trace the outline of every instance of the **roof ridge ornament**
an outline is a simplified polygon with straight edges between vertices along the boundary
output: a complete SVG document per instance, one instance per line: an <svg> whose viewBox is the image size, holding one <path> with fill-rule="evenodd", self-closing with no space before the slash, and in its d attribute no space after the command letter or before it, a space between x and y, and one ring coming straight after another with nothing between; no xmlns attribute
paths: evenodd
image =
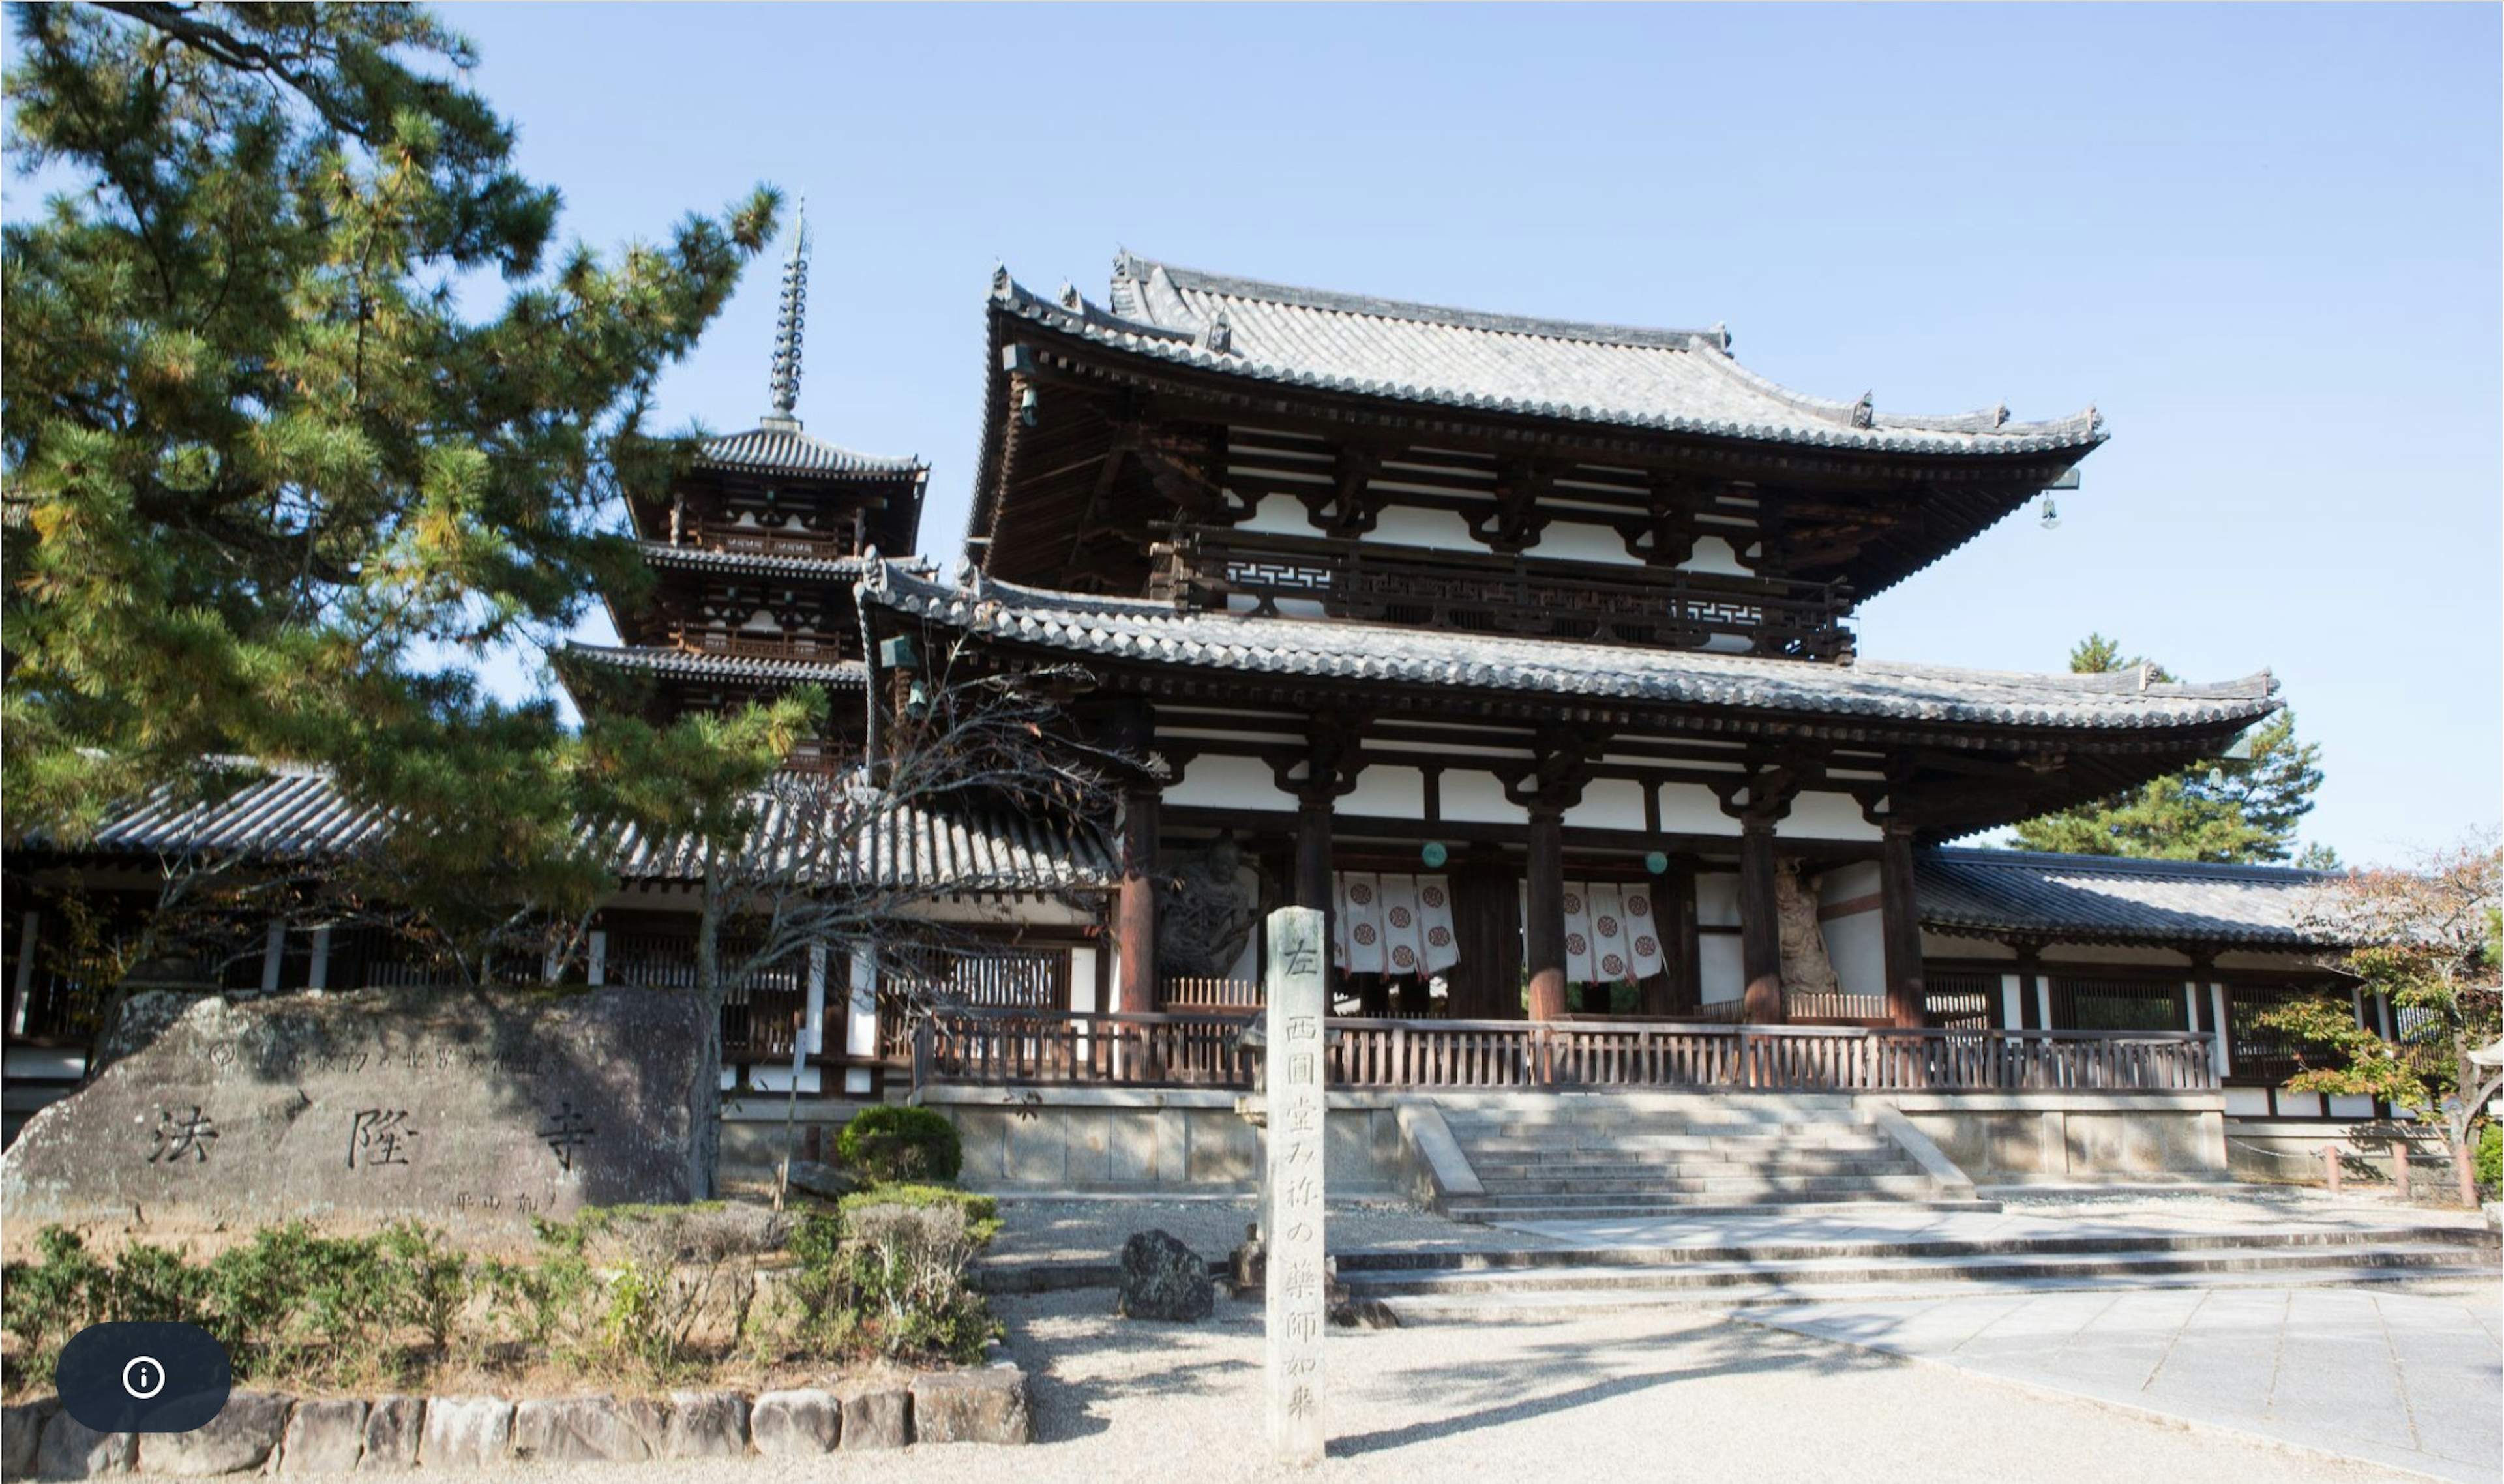
<svg viewBox="0 0 2504 1484"><path fill-rule="evenodd" d="M806 298L809 242L805 217L805 195L799 199L782 281L772 368L769 385L771 412L762 425L768 429L797 431L801 425L794 412L800 384Z"/></svg>
<svg viewBox="0 0 2504 1484"><path fill-rule="evenodd" d="M1864 392L1863 396L1852 406L1850 416L1851 426L1857 429L1871 429L1874 425L1874 390Z"/></svg>
<svg viewBox="0 0 2504 1484"><path fill-rule="evenodd" d="M1200 348L1221 356L1232 354L1232 326L1225 310L1221 306L1201 327L1195 342Z"/></svg>

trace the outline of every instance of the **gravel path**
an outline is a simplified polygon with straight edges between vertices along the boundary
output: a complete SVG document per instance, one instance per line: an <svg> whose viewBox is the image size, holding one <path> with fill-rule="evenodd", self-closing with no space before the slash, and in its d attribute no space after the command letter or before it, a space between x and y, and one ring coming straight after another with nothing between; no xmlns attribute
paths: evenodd
<svg viewBox="0 0 2504 1484"><path fill-rule="evenodd" d="M1197 1326L1123 1323L1105 1314L1107 1294L1080 1293L1002 1299L1013 1355L1034 1373L1039 1443L1013 1455L960 1445L826 1462L746 1460L673 1467L668 1477L702 1484L750 1484L833 1477L913 1484L1012 1476L1026 1484L1171 1484L1248 1479L1543 1481L1552 1479L1849 1481L1853 1484L1997 1484L2003 1480L2211 1484L2221 1479L2357 1483L2417 1477L2159 1421L2080 1399L1694 1312L1649 1313L1569 1323L1335 1332L1329 1342L1331 1459L1313 1474L1280 1474L1262 1459L1259 1311L1223 1299L1214 1322ZM497 1476L536 1484L650 1484L648 1466L516 1469Z"/></svg>

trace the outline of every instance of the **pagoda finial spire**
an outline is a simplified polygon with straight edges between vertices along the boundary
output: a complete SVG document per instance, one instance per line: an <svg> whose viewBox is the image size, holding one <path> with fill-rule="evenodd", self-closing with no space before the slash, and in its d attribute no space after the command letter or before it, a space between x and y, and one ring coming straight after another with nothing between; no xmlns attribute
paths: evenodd
<svg viewBox="0 0 2504 1484"><path fill-rule="evenodd" d="M809 246L804 196L799 201L782 274L770 385L771 411L766 426L799 428L795 410L801 373Z"/></svg>

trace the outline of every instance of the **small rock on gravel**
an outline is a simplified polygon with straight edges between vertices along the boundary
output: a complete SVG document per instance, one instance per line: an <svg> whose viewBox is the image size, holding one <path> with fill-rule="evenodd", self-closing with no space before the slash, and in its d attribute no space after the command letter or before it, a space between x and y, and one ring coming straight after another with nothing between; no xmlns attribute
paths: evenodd
<svg viewBox="0 0 2504 1484"><path fill-rule="evenodd" d="M757 1452L769 1456L809 1456L830 1452L837 1444L841 1414L833 1395L820 1389L797 1389L765 1393L759 1396L750 1414L750 1434Z"/></svg>
<svg viewBox="0 0 2504 1484"><path fill-rule="evenodd" d="M417 1466L427 1408L426 1398L412 1396L389 1396L377 1398L366 1415L364 1431L364 1454L357 1467L362 1470L402 1470Z"/></svg>
<svg viewBox="0 0 2504 1484"><path fill-rule="evenodd" d="M680 1390L671 1393L671 1409L662 1454L669 1458L732 1457L745 1455L748 1450L749 1404L746 1397L736 1392Z"/></svg>
<svg viewBox="0 0 2504 1484"><path fill-rule="evenodd" d="M912 1441L912 1392L902 1384L852 1382L840 1385L834 1390L842 1414L840 1447L847 1452L902 1448Z"/></svg>
<svg viewBox="0 0 2504 1484"><path fill-rule="evenodd" d="M981 1369L920 1374L912 1382L915 1440L925 1443L965 1442L1018 1445L1030 1441L1031 1425L1023 1372L1013 1365L997 1365Z"/></svg>
<svg viewBox="0 0 2504 1484"><path fill-rule="evenodd" d="M514 1411L513 1404L499 1398L433 1398L427 1403L418 1459L427 1469L489 1467L502 1463L507 1453Z"/></svg>
<svg viewBox="0 0 2504 1484"><path fill-rule="evenodd" d="M1207 1262L1190 1247L1161 1228L1131 1234L1122 1250L1117 1312L1127 1318L1173 1321L1198 1321L1210 1315L1215 1293Z"/></svg>
<svg viewBox="0 0 2504 1484"><path fill-rule="evenodd" d="M278 1470L287 1473L345 1472L356 1467L363 1453L368 1404L360 1398L299 1400L288 1420L279 1452Z"/></svg>
<svg viewBox="0 0 2504 1484"><path fill-rule="evenodd" d="M138 1445L138 1464L141 1472L162 1475L206 1475L254 1469L263 1464L278 1447L293 1400L291 1397L261 1393L231 1393L224 1408L209 1423L189 1432L144 1433Z"/></svg>

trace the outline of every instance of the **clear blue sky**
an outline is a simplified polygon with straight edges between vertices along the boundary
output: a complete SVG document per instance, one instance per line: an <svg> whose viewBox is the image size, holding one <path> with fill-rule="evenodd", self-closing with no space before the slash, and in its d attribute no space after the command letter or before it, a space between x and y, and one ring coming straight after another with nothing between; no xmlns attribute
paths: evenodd
<svg viewBox="0 0 2504 1484"><path fill-rule="evenodd" d="M1676 327L1729 323L1741 362L1794 388L1919 412L2007 402L2021 419L2100 406L2112 431L2050 534L2021 515L1862 610L1862 654L1987 667L2058 670L2073 640L2098 628L2196 680L2274 669L2330 774L2309 834L2367 862L2499 820L2504 513L2498 331L2504 216L2497 7L926 8L453 5L446 14L481 46L480 87L520 125L524 167L566 191L569 231L606 247L769 181L807 196L817 240L802 414L815 433L933 463L923 550L954 563L981 415L984 289L994 260L1045 292L1068 278L1098 298L1116 246L1225 272L1501 311ZM763 412L774 286L756 270L700 353L664 383L665 412L727 431Z"/></svg>

